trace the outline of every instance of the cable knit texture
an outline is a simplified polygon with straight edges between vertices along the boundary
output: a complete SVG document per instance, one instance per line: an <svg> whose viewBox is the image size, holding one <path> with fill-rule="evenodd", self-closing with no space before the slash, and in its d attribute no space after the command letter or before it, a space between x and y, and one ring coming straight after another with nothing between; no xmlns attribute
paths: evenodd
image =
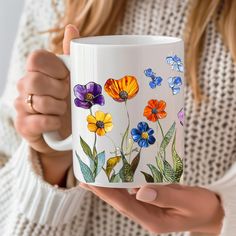
<svg viewBox="0 0 236 236"><path fill-rule="evenodd" d="M48 48L49 35L39 33L54 26L57 19L57 13L52 9L51 0L38 1L32 0L27 0L13 52L7 85L4 93L0 101L0 227L0 235L9 236L20 236L24 235L41 236L61 235L70 236L92 236L96 235L109 236L125 235L130 236L145 236L152 235L130 220L121 215L105 203L90 193L83 190L78 187L73 187L67 190L59 189L46 183L41 176L41 171L37 161L37 154L30 150L26 142L19 137L14 129L13 122L15 115L13 104L14 99L17 95L16 88L16 82L24 73L25 62L28 54L36 49ZM190 88L186 86L185 110L186 116L185 173L184 178L186 184L204 186L216 192L221 196L225 212L222 236L235 236L236 230L236 199L235 195L236 189L236 129L236 67L229 52L223 43L221 36L217 31L212 21L207 28L203 52L200 62L198 76L200 84L207 100L196 109ZM117 30L117 34L142 34L165 35L182 37L188 11L188 0L128 0L123 20L121 21ZM64 12L63 0L55 0L59 14ZM187 233L169 234L170 235L190 235Z"/></svg>

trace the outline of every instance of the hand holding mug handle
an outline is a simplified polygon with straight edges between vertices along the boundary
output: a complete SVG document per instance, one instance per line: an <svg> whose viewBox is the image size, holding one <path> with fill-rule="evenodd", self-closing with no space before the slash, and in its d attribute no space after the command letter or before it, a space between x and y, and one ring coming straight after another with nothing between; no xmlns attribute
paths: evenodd
<svg viewBox="0 0 236 236"><path fill-rule="evenodd" d="M48 132L43 134L43 137L45 141L48 145L50 147L55 150L59 151L63 151L72 150L72 135L63 140L62 141L58 132ZM62 61L68 69L69 71L70 69L70 56L68 55L58 55L58 58L62 60Z"/></svg>

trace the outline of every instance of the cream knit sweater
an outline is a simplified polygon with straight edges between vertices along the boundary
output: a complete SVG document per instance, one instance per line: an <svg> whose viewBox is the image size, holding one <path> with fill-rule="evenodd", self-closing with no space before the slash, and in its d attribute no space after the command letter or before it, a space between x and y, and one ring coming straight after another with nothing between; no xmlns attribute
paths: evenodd
<svg viewBox="0 0 236 236"><path fill-rule="evenodd" d="M36 153L30 149L26 142L19 137L13 127L13 122L15 115L13 107L13 101L17 94L15 85L18 79L22 77L26 58L29 52L41 48L48 48L48 34L39 34L39 32L49 29L56 22L57 16L51 5L51 0L26 0L24 12L21 20L17 39L14 47L7 85L0 102L0 236L26 235L41 236L47 235L84 236L140 236L151 235L135 223L122 216L105 203L88 192L77 187L69 188L65 190L50 185L43 180L43 173L36 161L37 157ZM225 214L221 236L236 236L236 230L236 91L236 67L231 57L213 23L210 23L207 29L204 50L199 67L199 82L208 100L197 109L195 109L190 88L186 88L186 102L185 106L186 120L185 183L191 185L199 185L204 186L218 193L222 198ZM122 34L157 34L181 37L188 10L188 0L129 0L126 8L124 20L120 24L117 33ZM64 8L62 0L57 0L58 13L62 13ZM188 233L170 234L173 235L188 235ZM68 178L68 184L74 178Z"/></svg>

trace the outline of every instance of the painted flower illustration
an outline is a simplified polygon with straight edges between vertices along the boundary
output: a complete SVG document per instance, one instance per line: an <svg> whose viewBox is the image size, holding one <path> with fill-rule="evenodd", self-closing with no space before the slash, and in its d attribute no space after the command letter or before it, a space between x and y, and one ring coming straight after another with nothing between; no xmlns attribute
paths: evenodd
<svg viewBox="0 0 236 236"><path fill-rule="evenodd" d="M168 80L169 86L172 90L173 95L175 95L179 93L180 91L180 86L182 85L182 81L181 77L177 76L173 76L175 77L170 77Z"/></svg>
<svg viewBox="0 0 236 236"><path fill-rule="evenodd" d="M105 103L104 97L102 94L102 86L94 82L89 82L89 83L85 85L81 85L79 84L74 87L74 94L76 98L75 98L74 102L77 107L80 107L86 109L90 109L93 105L97 104L103 106Z"/></svg>
<svg viewBox="0 0 236 236"><path fill-rule="evenodd" d="M118 80L112 79L108 79L105 84L104 87L104 88L108 95L118 102L124 102L128 100L128 99L132 99L138 92L139 90L139 86L137 80L134 76L124 76L124 77Z"/></svg>
<svg viewBox="0 0 236 236"><path fill-rule="evenodd" d="M181 59L176 55L172 56L170 56L166 57L166 62L171 65L173 70L180 72L183 72L184 71L184 67Z"/></svg>
<svg viewBox="0 0 236 236"><path fill-rule="evenodd" d="M137 126L137 128L133 128L131 131L131 133L132 137L135 143L136 141L141 148L145 147L149 147L147 146L154 144L156 140L154 136L153 137L154 131L154 130L148 126L149 125L145 122L139 122Z"/></svg>
<svg viewBox="0 0 236 236"><path fill-rule="evenodd" d="M143 115L149 120L153 122L155 122L159 119L162 119L166 117L167 115L166 111L165 110L166 106L166 102L162 100L159 101L155 99L153 99L148 101L148 105L145 107Z"/></svg>
<svg viewBox="0 0 236 236"><path fill-rule="evenodd" d="M184 109L182 108L178 113L177 115L181 125L183 126L184 124Z"/></svg>
<svg viewBox="0 0 236 236"><path fill-rule="evenodd" d="M88 125L87 126L89 130L90 131L95 133L99 135L99 136L103 136L108 132L112 130L113 126L112 120L112 116L108 113L105 113L101 111L96 111L95 114L95 116L92 115L88 115L87 118Z"/></svg>
<svg viewBox="0 0 236 236"><path fill-rule="evenodd" d="M159 76L156 76L156 72L155 74L151 68L147 68L149 69L144 70L144 74L147 75L145 76L151 78L151 81L149 83L150 88L154 89L155 88L157 87L155 86L161 86L161 83L163 79Z"/></svg>

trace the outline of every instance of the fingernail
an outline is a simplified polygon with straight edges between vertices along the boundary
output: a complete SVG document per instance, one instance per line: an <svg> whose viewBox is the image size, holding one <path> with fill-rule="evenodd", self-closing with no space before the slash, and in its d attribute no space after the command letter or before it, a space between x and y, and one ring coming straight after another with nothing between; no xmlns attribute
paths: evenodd
<svg viewBox="0 0 236 236"><path fill-rule="evenodd" d="M136 195L136 199L141 201L150 202L154 201L157 197L157 193L154 189L148 188L143 189L145 190L138 191L138 193Z"/></svg>

